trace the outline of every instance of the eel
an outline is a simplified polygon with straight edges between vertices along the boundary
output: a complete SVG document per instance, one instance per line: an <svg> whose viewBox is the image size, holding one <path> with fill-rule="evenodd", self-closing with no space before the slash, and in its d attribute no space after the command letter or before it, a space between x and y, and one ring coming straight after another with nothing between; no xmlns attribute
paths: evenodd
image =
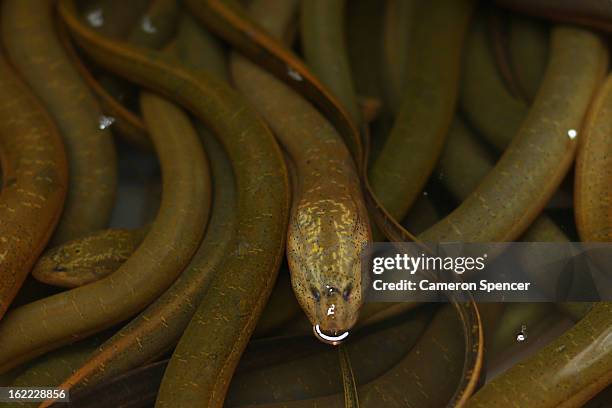
<svg viewBox="0 0 612 408"><path fill-rule="evenodd" d="M111 329L96 335L65 346L59 349L45 354L21 366L17 367L8 373L14 377L10 383L2 385L18 388L31 387L56 387L66 375L68 375L87 359L88 355L101 343L110 335L113 329ZM3 403L3 408L32 407L36 407L40 404L37 402L14 402L12 403Z"/></svg>
<svg viewBox="0 0 612 408"><path fill-rule="evenodd" d="M59 385L64 377L69 375L81 364L86 361L89 355L105 340L110 336L113 330L110 329L90 337L65 346L31 361L19 368L20 372L11 384L13 386L55 386Z"/></svg>
<svg viewBox="0 0 612 408"><path fill-rule="evenodd" d="M359 401L362 407L408 407L415 408L451 406L463 406L470 393L466 395L461 390L458 395L451 396L461 382L463 361L465 350L461 341L449 342L448 338L456 337L457 332L461 330L461 324L451 305L442 305L436 313L418 342L404 357L386 372L358 387ZM337 393L320 397L262 404L254 403L243 405L243 407L276 408L292 408L313 407L340 408L344 406L344 394Z"/></svg>
<svg viewBox="0 0 612 408"><path fill-rule="evenodd" d="M539 92L519 131L493 169L473 193L463 201L461 205L441 221L419 236L423 242L460 241L467 237L476 242L500 242L511 241L523 233L537 216L558 187L573 161L578 141L578 133L592 97L607 67L607 52L600 38L588 31L570 27L560 26L554 28L552 32L550 61Z"/></svg>
<svg viewBox="0 0 612 408"><path fill-rule="evenodd" d="M338 354L341 371L341 375L344 392L344 404L345 408L357 408L360 406L358 396L357 388L349 354L345 345L341 344L338 348Z"/></svg>
<svg viewBox="0 0 612 408"><path fill-rule="evenodd" d="M107 226L114 206L117 181L116 156L112 136L109 129L99 129L99 118L103 113L94 97L70 62L58 38L55 28L54 1L24 0L3 1L1 10L3 43L9 60L56 121L66 149L69 173L69 187L62 215L51 240L52 244L59 244Z"/></svg>
<svg viewBox="0 0 612 408"><path fill-rule="evenodd" d="M117 335L115 339L108 342L66 382L65 386L77 389L85 384L89 386L144 362L175 344L193 312L193 308L205 293L210 278L223 260L222 256L232 234L233 227L235 193L224 186L233 185L232 171L219 147L202 126L198 125L199 132L206 142L208 153L212 164L215 189L211 221L203 243L189 266L176 283L158 303L150 308ZM60 259L55 262L48 257L40 261L38 273L53 277L56 282L80 279L94 269L100 271L95 278L103 274L110 274L121 264L123 255L128 256L131 249L116 240L116 234L125 235L123 241L137 245L139 231L105 231L86 239L75 241L59 251ZM206 33L190 16L183 14L180 19L174 51L179 57L195 69L209 72L221 80L226 80L227 72L223 50L210 34ZM289 284L279 275L280 287L276 288L258 323L255 335L271 330L298 312L299 307L287 290ZM52 269L57 266L65 270L58 273ZM166 325L164 330L159 330L159 325ZM100 372L101 360L105 369ZM287 299L293 307L286 307ZM145 323L155 320L158 324ZM277 307L280 301L285 307ZM144 349L141 344L148 345Z"/></svg>
<svg viewBox="0 0 612 408"><path fill-rule="evenodd" d="M330 92L294 53L277 40L266 33L258 24L251 21L240 3L234 0L225 1L211 0L200 2L193 0L188 0L186 4L190 11L214 33L220 36L252 60L263 65L278 77L302 94L305 98L315 105L334 126L342 136L361 174L365 171L367 160L367 137L360 132L336 97ZM362 174L362 181L366 203L372 217L388 237L396 241L411 241L415 239L414 235L404 229L389 213L380 202L373 192L367 178Z"/></svg>
<svg viewBox="0 0 612 408"><path fill-rule="evenodd" d="M575 190L574 195L576 224L581 240L587 242L612 242L612 142L610 138L612 130L612 76L608 76L594 101L588 117L581 132L582 141L576 161Z"/></svg>
<svg viewBox="0 0 612 408"><path fill-rule="evenodd" d="M202 138L211 163L214 184L212 214L205 237L189 264L175 282L163 295L101 346L71 375L63 380L61 387L77 391L103 382L146 363L170 350L176 345L194 313L197 306L205 295L212 279L226 259L234 234L236 193L232 187L234 183L231 168L221 148L211 135L205 134Z"/></svg>
<svg viewBox="0 0 612 408"><path fill-rule="evenodd" d="M160 209L145 239L136 252L112 275L99 281L28 304L11 311L0 324L0 373L5 371L36 356L104 329L128 318L139 312L164 292L173 282L190 260L199 245L206 226L210 204L210 181L207 160L197 136L191 129L191 123L167 123L163 114L164 108L160 107L148 117L150 134L155 143L162 170L163 180L163 194ZM75 14L70 14L72 23L82 24ZM111 62L106 53L105 60Z"/></svg>
<svg viewBox="0 0 612 408"><path fill-rule="evenodd" d="M231 167L221 147L202 125L198 124L197 129L201 140L205 145L212 167L214 186L212 213L204 239L189 264L178 279L161 297L104 344L68 378L64 379L62 387L76 390L102 382L147 362L173 347L177 342L205 293L212 278L226 259L233 254L227 252L234 235L236 194L233 187L234 181ZM214 41L197 27L193 26L192 20L182 15L179 30L178 43L185 54L190 55L189 60L196 60L200 67L217 67L217 74L223 79L224 62L223 55L201 44L208 42L212 45ZM107 257L117 249L112 243L102 242L100 246L93 248L92 261L97 262L99 257ZM176 110L166 114L168 120L183 122L189 121L185 114ZM72 257L72 264L83 263L78 258ZM183 24L189 25L185 31Z"/></svg>
<svg viewBox="0 0 612 408"><path fill-rule="evenodd" d="M610 303L599 303L573 328L532 357L516 365L489 383L469 401L467 407L486 407L490 406L509 407L519 405L543 407L574 407L582 404L612 381L610 366L612 356L610 344ZM586 40L592 44L572 44L581 53L593 45L592 40L588 41L588 37L595 38L592 34L572 28L556 27L552 33L551 56L548 71L558 62L556 53L563 34L567 35L574 31L572 41ZM593 119L598 111L598 101L587 115L584 130L578 135L578 126L570 128L575 130L575 135L583 139L582 143L588 143L589 131ZM536 99L536 104L541 95L547 91L547 77ZM596 71L590 75L597 80L601 74ZM573 86L569 92L573 96L577 96ZM580 57L569 53L581 63ZM565 43L570 46L571 40L567 39ZM564 117L557 113L555 117ZM576 380L578 371L580 380Z"/></svg>
<svg viewBox="0 0 612 408"><path fill-rule="evenodd" d="M303 314L300 306L295 296L291 286L291 278L287 267L284 265L279 272L274 288L258 322L253 335L254 339L275 335L287 325L294 321Z"/></svg>
<svg viewBox="0 0 612 408"><path fill-rule="evenodd" d="M183 12L180 18L176 40L175 48L175 52L178 58L193 69L206 72L223 81L228 82L230 78L227 57L227 53L222 43L196 21L196 19L187 12Z"/></svg>
<svg viewBox="0 0 612 408"><path fill-rule="evenodd" d="M494 362L504 355L510 347L517 345L516 336L524 324L527 328L527 338L525 344L541 335L539 331L545 320L551 319L559 320L559 314L555 312L554 306L549 303L533 303L525 302L507 304L504 314L500 318L500 322L499 326L488 345L492 362Z"/></svg>
<svg viewBox="0 0 612 408"><path fill-rule="evenodd" d="M166 371L157 404L174 406L182 403L220 405L241 352L252 332L272 287L283 252L288 215L288 178L280 149L266 125L227 85L200 72L178 65L175 58L155 51L140 48L101 37L81 23L76 16L74 2L67 0L59 3L60 15L77 42L94 61L108 70L170 98L193 113L209 127L222 143L229 156L236 179L237 194L235 238L226 253L232 255L221 266L223 272L214 276L207 292L182 336ZM199 366L193 349L209 357L205 367ZM192 165L191 160L182 160L181 163Z"/></svg>
<svg viewBox="0 0 612 408"><path fill-rule="evenodd" d="M495 0L498 4L518 12L549 19L559 22L582 25L597 30L602 30L608 32L612 31L612 9L608 0L583 0L579 1L571 0Z"/></svg>
<svg viewBox="0 0 612 408"><path fill-rule="evenodd" d="M522 16L515 16L510 19L508 33L508 47L512 66L518 82L523 94L531 101L535 98L544 74L548 60L549 50L549 31L548 26L539 21Z"/></svg>
<svg viewBox="0 0 612 408"><path fill-rule="evenodd" d="M0 319L2 319L38 257L48 242L61 215L68 187L67 161L63 143L55 124L39 102L11 66L4 55L0 55L0 141L0 163L2 167L2 188L0 194L0 295ZM1 350L6 350L6 340L0 336ZM7 322L5 317L0 324ZM41 319L39 314L35 321ZM19 335L19 342L23 341Z"/></svg>
<svg viewBox="0 0 612 408"><path fill-rule="evenodd" d="M308 1L301 1L300 20L301 42L305 59L314 74L318 76L322 81L338 99L345 108L354 122L359 124L362 119L357 101L357 97L349 64L349 59L347 47L345 43L345 20L347 0L310 0Z"/></svg>
<svg viewBox="0 0 612 408"><path fill-rule="evenodd" d="M100 104L105 115L101 120L107 119L107 123L111 121L119 136L128 143L143 150L152 150L153 146L148 136L146 127L141 117L137 115L122 104L112 95L106 90L81 59L77 51L70 38L68 31L63 25L59 25L58 30L60 39L65 50L73 65L88 86L95 95Z"/></svg>
<svg viewBox="0 0 612 408"><path fill-rule="evenodd" d="M135 251L146 235L148 228L142 228L134 230L122 229L99 230L69 241L50 249L41 257L33 271L33 275L42 282L65 287L77 287L100 279L115 271ZM153 48L160 48L175 31L178 14L178 8L175 0L155 0L149 4L147 9L140 18L140 24L131 29L127 37L130 43ZM136 115L119 104L120 115L120 122L131 122L132 116L140 123ZM141 138L139 133L126 133L132 136L139 135L129 140L142 147L150 147L150 140ZM65 46L70 53L75 53L69 38L64 38ZM81 67L86 70L80 60L74 60L75 65ZM63 33L66 37L65 29L61 27ZM72 55L73 60L79 56ZM91 76L86 71L84 75ZM91 86L96 86L97 82Z"/></svg>
<svg viewBox="0 0 612 408"><path fill-rule="evenodd" d="M373 54L378 55L382 52L380 38L382 31L383 10L377 0L352 0L347 4L346 27L346 32L349 61L352 71L355 90L359 96L380 101L382 97L381 68L372 58ZM365 112L362 112L362 117L366 120Z"/></svg>
<svg viewBox="0 0 612 408"><path fill-rule="evenodd" d="M186 6L214 32L221 36L249 58L266 67L276 75L301 93L310 101L317 106L334 125L343 137L362 172L364 168L364 151L360 135L342 107L329 91L309 71L300 60L281 44L248 18L244 10L235 2L220 2L216 0L209 0L202 2L188 1ZM473 303L460 304L455 301L454 305L463 324L465 344L467 352L463 367L464 371L456 395L450 398L454 401L462 401L473 392L480 370L480 359L482 355L482 334L479 317ZM362 176L365 197L371 214L381 229L391 239L397 241L414 240L414 236L402 228L378 202L367 181L367 177Z"/></svg>
<svg viewBox="0 0 612 408"><path fill-rule="evenodd" d="M503 151L517 133L528 112L528 107L525 101L514 96L510 93L497 69L496 63L489 45L483 16L478 15L470 29L466 42L466 51L464 55L460 95L460 106L467 120L478 130L482 137L499 151Z"/></svg>
<svg viewBox="0 0 612 408"><path fill-rule="evenodd" d="M106 0L104 4L91 6L84 12L85 16L99 14L103 23L100 27L91 26L102 34L117 38L127 37L129 41L140 44L146 44L151 47L158 48L171 38L175 31L178 8L175 0L155 0L148 4L130 3L130 7L112 1ZM101 78L96 77L81 58L71 41L65 27L59 23L57 30L63 46L73 65L99 101L105 114L101 119L101 127L106 123L116 129L119 136L128 143L143 150L152 150L153 146L147 134L147 130L140 116L129 109L107 88L126 85L117 83L118 79L107 74L103 74ZM122 15L116 15L122 10Z"/></svg>
<svg viewBox="0 0 612 408"><path fill-rule="evenodd" d="M519 406L525 406L537 408L571 408L580 407L592 397L612 383L612 305L609 301L596 304L590 312L572 328L532 356L515 365L485 385L467 403L466 408L479 408L492 407L507 408Z"/></svg>
<svg viewBox="0 0 612 408"><path fill-rule="evenodd" d="M309 399L337 393L342 389L341 369L334 362L337 352L336 348L327 348L317 352L294 356L255 370L237 372L231 384L226 401L226 407L236 407L248 405L289 402L294 400ZM356 329L350 341L344 343L352 361L352 367L358 386L371 382L391 369L409 353L421 339L434 312L433 307L424 307L394 318L386 322L363 329ZM277 342L278 346L283 343Z"/></svg>
<svg viewBox="0 0 612 408"><path fill-rule="evenodd" d="M370 225L360 186L359 174L348 150L332 125L310 104L284 83L240 55L234 54L231 60L231 68L235 84L268 123L289 157L295 173L293 180L293 202L287 236L287 255L293 288L299 302L313 326L330 336L340 337L356 323L362 303L361 268L360 256L363 249L371 240ZM285 2L273 4L258 2L252 4L251 13L256 21L276 38L281 38L296 9L297 2Z"/></svg>
<svg viewBox="0 0 612 408"><path fill-rule="evenodd" d="M32 276L41 282L56 286L71 288L82 286L99 280L116 271L133 253L139 246L145 238L148 228L138 229L139 230L123 229L109 229L91 233L53 248L45 252L35 265L32 271Z"/></svg>
<svg viewBox="0 0 612 408"><path fill-rule="evenodd" d="M268 387L272 387L280 393L275 395L275 400L291 399L291 395L314 396L337 391L340 385L340 374L337 368L330 369L329 362L334 360L337 350L330 348L310 337L293 337L271 338L252 341L242 357L228 395L226 406L231 407L244 405L244 401L256 401L262 404L270 400L270 394L266 392ZM427 322L432 315L433 307L404 316L401 320L396 319L393 323L361 332L353 341L345 344L352 359L352 367L356 378L361 382L368 382L388 370L408 351L414 346L427 326ZM71 392L71 401L77 406L85 405L85 401L93 406L119 406L132 404L140 406L150 406L154 403L168 360L165 360L134 369L94 386ZM303 381L300 386L291 391L292 385L296 385L296 374ZM268 384L271 375L275 375L273 383ZM355 358L367 354L368 358ZM371 354L372 348L379 351Z"/></svg>
<svg viewBox="0 0 612 408"><path fill-rule="evenodd" d="M437 161L453 118L458 93L463 43L475 2L468 0L444 0L433 2L421 2L415 6L415 25L412 30L410 53L406 58L412 62L406 68L402 101L391 131L380 152L369 170L369 181L376 196L394 219L400 220L405 216L415 200L421 192ZM412 160L405 160L409 155Z"/></svg>
<svg viewBox="0 0 612 408"><path fill-rule="evenodd" d="M508 44L509 42L509 26L507 13L497 8L492 8L484 12L486 21L488 42L494 57L497 69L510 93L515 97L526 100L527 98L523 90L519 84L518 78L511 62L511 57Z"/></svg>
<svg viewBox="0 0 612 408"><path fill-rule="evenodd" d="M383 46L383 65L382 70L384 79L383 84L385 103L391 111L397 112L403 98L408 67L410 67L410 50L414 45L414 32L416 12L419 4L418 0L390 0L385 3L382 40Z"/></svg>
<svg viewBox="0 0 612 408"><path fill-rule="evenodd" d="M438 168L439 173L443 175L441 182L458 201L462 202L474 192L494 167L494 158L490 151L486 148L472 131L457 117L447 138L447 143L444 148ZM570 241L566 234L545 214L541 212L520 237L523 242L555 242L566 243ZM550 279L555 279L559 275L537 274L535 277L541 287L551 287Z"/></svg>

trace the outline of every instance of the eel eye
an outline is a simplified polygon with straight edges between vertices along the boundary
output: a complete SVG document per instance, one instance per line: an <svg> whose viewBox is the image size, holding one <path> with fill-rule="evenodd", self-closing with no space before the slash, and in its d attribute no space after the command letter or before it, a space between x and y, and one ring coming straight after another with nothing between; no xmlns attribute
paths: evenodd
<svg viewBox="0 0 612 408"><path fill-rule="evenodd" d="M311 286L310 291L311 289L311 293L316 302L319 302L321 297L321 295L319 291L313 286Z"/></svg>
<svg viewBox="0 0 612 408"><path fill-rule="evenodd" d="M348 301L352 291L352 285L348 285L344 290L342 294L344 300L347 301Z"/></svg>

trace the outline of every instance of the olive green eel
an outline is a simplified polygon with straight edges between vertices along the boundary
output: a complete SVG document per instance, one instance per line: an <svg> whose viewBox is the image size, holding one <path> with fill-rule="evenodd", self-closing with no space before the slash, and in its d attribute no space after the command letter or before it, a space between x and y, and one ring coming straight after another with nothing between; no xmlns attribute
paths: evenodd
<svg viewBox="0 0 612 408"><path fill-rule="evenodd" d="M339 100L343 104L354 123L359 124L362 120L357 101L357 97L349 63L348 51L345 42L345 21L346 9L348 5L346 0L313 0L309 1L301 1L300 19L301 41L306 62L312 70Z"/></svg>
<svg viewBox="0 0 612 408"><path fill-rule="evenodd" d="M580 135L582 140L576 163L575 192L575 217L578 230L581 240L588 242L612 242L612 143L610 136L612 129L611 115L612 111L612 76L608 76L604 84L593 103L588 119L585 124Z"/></svg>
<svg viewBox="0 0 612 408"><path fill-rule="evenodd" d="M71 288L77 287L100 280L114 272L129 258L142 242L149 228L137 229L139 230L117 229L109 229L91 233L53 248L45 252L37 262L32 271L32 275L41 282L57 286Z"/></svg>
<svg viewBox="0 0 612 408"><path fill-rule="evenodd" d="M54 14L54 2L49 0L10 0L2 2L2 39L10 61L56 121L66 149L69 165L69 187L63 213L52 239L55 245L107 226L114 205L117 176L115 151L111 133L106 129L99 129L102 112L94 97L70 62L56 34Z"/></svg>
<svg viewBox="0 0 612 408"><path fill-rule="evenodd" d="M475 2L468 0L444 0L435 2L419 2L415 7L414 26L411 31L411 44L407 58L410 62L406 69L401 104L392 128L379 154L369 170L369 180L374 192L382 204L396 220L402 220L417 197L421 192L437 161L453 118L459 85L462 49L463 42Z"/></svg>
<svg viewBox="0 0 612 408"><path fill-rule="evenodd" d="M511 63L519 85L524 95L531 101L535 98L545 71L548 60L549 48L549 27L540 21L523 16L514 16L510 19L508 31L508 50L510 55Z"/></svg>
<svg viewBox="0 0 612 408"><path fill-rule="evenodd" d="M382 66L385 101L390 111L397 112L403 98L408 67L412 65L410 50L415 40L414 33L416 10L419 3L417 0L388 0L385 5L382 39L382 51L383 62Z"/></svg>
<svg viewBox="0 0 612 408"><path fill-rule="evenodd" d="M2 189L0 193L0 294L0 320L4 315L36 260L48 242L61 214L68 186L68 179L66 157L62 141L55 125L42 106L12 68L4 56L0 55L0 154L0 163L2 167ZM6 339L0 335L0 348L4 352L7 348ZM5 318L0 324L4 324L9 318Z"/></svg>
<svg viewBox="0 0 612 408"><path fill-rule="evenodd" d="M486 28L483 16L478 15L470 29L466 42L466 51L464 56L460 96L460 106L467 119L479 132L481 136L499 151L503 151L510 142L514 138L527 115L528 106L525 101L514 96L509 92L498 70L488 41Z"/></svg>
<svg viewBox="0 0 612 408"><path fill-rule="evenodd" d="M495 0L498 4L516 11L540 17L548 18L556 21L581 25L593 28L597 30L612 31L612 10L608 1L604 0L583 0L579 1L571 0Z"/></svg>
<svg viewBox="0 0 612 408"><path fill-rule="evenodd" d="M348 150L332 125L307 101L278 79L239 55L233 55L231 61L232 74L237 87L263 116L286 151L295 170L293 202L289 225L287 244L287 255L293 288L298 300L312 324L333 336L340 335L352 328L357 320L362 301L360 252L371 239L370 226L360 186L359 174ZM285 1L276 3L254 2L251 6L252 17L273 36L281 39L298 3Z"/></svg>
<svg viewBox="0 0 612 408"><path fill-rule="evenodd" d="M151 130L164 174L163 196L160 210L146 238L138 249L115 274L97 282L28 304L12 311L0 324L0 373L45 352L104 329L137 313L158 296L172 283L191 258L198 246L206 225L209 206L202 204L210 203L210 187L207 162L198 139L185 125L170 126L161 118L151 114ZM73 23L79 19L74 16Z"/></svg>
<svg viewBox="0 0 612 408"><path fill-rule="evenodd" d="M467 237L476 242L502 242L516 239L534 220L555 191L572 163L578 141L576 137L588 108L592 96L607 66L607 54L600 39L590 32L570 27L555 27L552 34L550 63L537 96L519 131L493 169L473 193L463 201L461 205L440 222L419 236L424 242L461 241Z"/></svg>
<svg viewBox="0 0 612 408"><path fill-rule="evenodd" d="M280 151L268 129L225 85L202 74L177 65L174 59L155 52L136 48L100 37L82 25L75 16L72 1L61 1L60 13L77 41L98 64L144 86L153 88L185 106L212 128L214 134L221 139L233 165L238 193L237 204L236 237L229 251L233 256L223 264L223 273L214 277L207 293L182 337L170 363L162 387L158 405L164 406L166 381L174 381L167 396L173 405L185 400L202 403L199 396L204 395L214 405L222 399L237 360L253 329L271 288L281 258L288 211L287 176ZM196 374L181 366L193 358L194 349L209 356L204 372L197 366L198 387L183 379ZM203 329L207 335L196 334ZM222 321L216 316L227 316Z"/></svg>
<svg viewBox="0 0 612 408"><path fill-rule="evenodd" d="M608 303L597 303L591 311L571 329L539 351L533 356L522 361L488 383L469 400L466 408L481 408L497 407L501 408L523 406L542 408L572 408L579 407L612 382L612 305Z"/></svg>

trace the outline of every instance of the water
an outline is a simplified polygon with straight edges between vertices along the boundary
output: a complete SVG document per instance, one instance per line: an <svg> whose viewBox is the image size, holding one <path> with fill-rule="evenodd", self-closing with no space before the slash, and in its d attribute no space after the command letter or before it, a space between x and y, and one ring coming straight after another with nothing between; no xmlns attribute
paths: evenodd
<svg viewBox="0 0 612 408"><path fill-rule="evenodd" d="M517 332L516 338L517 342L524 342L527 338L527 326L523 324L521 327L521 330L518 334Z"/></svg>
<svg viewBox="0 0 612 408"><path fill-rule="evenodd" d="M115 118L110 116L102 115L99 119L98 126L99 130L104 130L108 128L115 122Z"/></svg>
<svg viewBox="0 0 612 408"><path fill-rule="evenodd" d="M303 79L301 75L291 67L288 67L288 69L287 73L289 76L291 78L297 81L302 81Z"/></svg>
<svg viewBox="0 0 612 408"><path fill-rule="evenodd" d="M95 9L88 13L86 17L89 24L93 27L99 27L103 26L104 22L103 10L101 9Z"/></svg>
<svg viewBox="0 0 612 408"><path fill-rule="evenodd" d="M319 325L315 325L313 328L313 332L316 338L322 342L328 344L335 346L339 345L344 342L349 335L348 331L333 335L324 333L321 329Z"/></svg>
<svg viewBox="0 0 612 408"><path fill-rule="evenodd" d="M142 27L143 31L147 33L152 34L157 32L157 28L153 25L151 18L149 16L145 16L142 20Z"/></svg>

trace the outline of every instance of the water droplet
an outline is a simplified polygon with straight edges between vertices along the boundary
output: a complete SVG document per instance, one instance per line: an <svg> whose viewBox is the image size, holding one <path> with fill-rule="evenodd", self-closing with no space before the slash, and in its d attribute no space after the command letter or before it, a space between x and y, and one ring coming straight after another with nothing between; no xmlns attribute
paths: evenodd
<svg viewBox="0 0 612 408"><path fill-rule="evenodd" d="M299 72L298 72L291 67L288 67L288 71L287 72L290 78L291 78L297 81L302 81L303 79Z"/></svg>
<svg viewBox="0 0 612 408"><path fill-rule="evenodd" d="M516 338L517 342L524 342L527 338L527 329L526 325L523 324L519 333L517 333Z"/></svg>
<svg viewBox="0 0 612 408"><path fill-rule="evenodd" d="M569 138L573 140L574 139L577 137L577 131L574 129L569 129L567 133Z"/></svg>
<svg viewBox="0 0 612 408"><path fill-rule="evenodd" d="M99 119L98 126L99 130L104 130L108 128L115 122L115 118L110 116L102 115Z"/></svg>
<svg viewBox="0 0 612 408"><path fill-rule="evenodd" d="M313 327L313 331L316 338L322 342L328 344L336 346L340 344L348 337L349 333L348 331L343 332L339 333L330 334L323 332L318 324Z"/></svg>
<svg viewBox="0 0 612 408"><path fill-rule="evenodd" d="M104 23L103 9L99 8L93 10L87 14L87 20L91 26L96 27L101 27Z"/></svg>
<svg viewBox="0 0 612 408"><path fill-rule="evenodd" d="M149 16L145 16L142 20L142 27L143 31L150 34L155 33L157 32L157 28L153 25L151 18Z"/></svg>

